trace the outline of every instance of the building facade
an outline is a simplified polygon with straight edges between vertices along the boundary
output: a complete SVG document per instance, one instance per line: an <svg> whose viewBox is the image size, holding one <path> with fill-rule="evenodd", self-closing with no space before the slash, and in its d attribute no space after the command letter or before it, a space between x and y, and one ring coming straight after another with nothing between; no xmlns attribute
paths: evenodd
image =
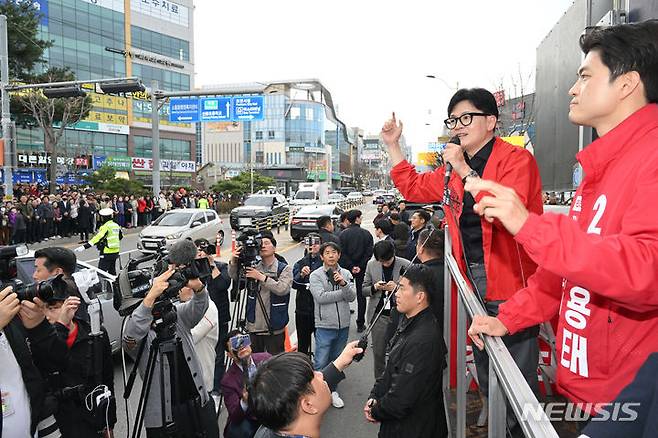
<svg viewBox="0 0 658 438"><path fill-rule="evenodd" d="M214 180L227 179L253 167L261 173L273 174L282 187L285 183L284 179L290 176L289 169L304 169L304 176L300 178L295 170L295 183L306 181L327 181L328 156L331 157L332 187L352 184L353 141L344 123L335 116L328 91L317 81L304 83L304 90L297 81L284 81L262 87L259 93L264 97L264 120L233 122L209 122L200 124L202 147L201 167L208 168L207 174ZM254 84L232 84L206 87L215 91L226 89L238 90L242 88L245 94L254 93Z"/></svg>
<svg viewBox="0 0 658 438"><path fill-rule="evenodd" d="M40 23L40 38L54 42L43 54L48 67L69 67L78 80L137 76L149 88L156 79L158 89L169 91L191 90L194 85L193 0L38 0L42 16ZM116 168L118 176L140 179L150 186L152 176L151 111L150 97L146 94L123 97L105 95L99 90L87 87L86 91L92 96L93 107L88 117L66 131L59 143L58 181L62 183L80 183L83 175L106 163ZM168 121L168 104L160 109L160 151L163 186L188 183L196 169L196 134L194 125L173 124ZM48 153L44 149L43 134L37 127L18 126L16 132L16 167L13 178L17 182L45 182Z"/></svg>

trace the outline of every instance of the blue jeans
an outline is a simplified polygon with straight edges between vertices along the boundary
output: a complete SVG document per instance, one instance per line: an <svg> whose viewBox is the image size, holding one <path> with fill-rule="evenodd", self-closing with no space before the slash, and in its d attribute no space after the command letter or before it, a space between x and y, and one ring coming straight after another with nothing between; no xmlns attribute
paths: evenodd
<svg viewBox="0 0 658 438"><path fill-rule="evenodd" d="M339 329L334 329L316 328L315 335L315 347L314 366L316 370L321 371L324 367L337 358L345 347L346 346L349 332L349 327Z"/></svg>

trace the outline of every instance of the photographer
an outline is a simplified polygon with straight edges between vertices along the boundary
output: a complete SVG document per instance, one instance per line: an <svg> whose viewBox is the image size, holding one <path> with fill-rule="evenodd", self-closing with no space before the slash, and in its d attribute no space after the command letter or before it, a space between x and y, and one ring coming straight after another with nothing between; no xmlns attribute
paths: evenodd
<svg viewBox="0 0 658 438"><path fill-rule="evenodd" d="M272 356L268 353L252 353L250 336L243 334L240 330L234 329L222 340L223 347L231 359L232 363L225 373L221 383L221 388L228 414L227 422L224 431L224 438L251 438L259 427L259 423L248 408L248 394L247 390L248 382L253 378L257 368L260 364Z"/></svg>
<svg viewBox="0 0 658 438"><path fill-rule="evenodd" d="M347 343L350 323L350 312L349 303L354 301L356 297L356 291L353 278L350 272L337 264L341 254L340 247L333 242L327 242L321 245L319 252L323 262L323 267L312 272L310 278L310 290L315 302L315 324L316 328L315 337L316 350L315 355L315 370L321 370L338 356ZM341 408L345 405L333 386L332 391L332 404L337 408Z"/></svg>
<svg viewBox="0 0 658 438"><path fill-rule="evenodd" d="M395 256L394 244L386 239L375 244L374 249L374 259L369 261L366 270L363 286L363 292L366 297L370 297L367 312L368 321L372 324L373 317L384 307L381 315L372 329L372 347L374 358L374 368L375 378L379 377L384 371L386 346L390 337L387 337L387 333L394 330L397 325L399 318L393 318L395 303L394 299L386 300L387 296L393 292L400 277L402 271L410 265L409 261L403 258ZM394 327L390 327L394 322Z"/></svg>
<svg viewBox="0 0 658 438"><path fill-rule="evenodd" d="M220 383L224 374L224 355L225 349L220 341L227 335L231 318L230 314L229 293L229 289L231 285L231 279L228 273L228 264L215 259L215 253L216 247L210 243L207 239L197 239L194 242L199 252L197 257L207 257L212 269L212 277L208 281L206 285L209 295L210 300L214 303L217 309L219 330L218 339L215 350L215 361L213 385L206 389L211 389L213 397L217 397L216 404L219 400L220 390Z"/></svg>
<svg viewBox="0 0 658 438"><path fill-rule="evenodd" d="M46 421L39 423L45 416L47 410L44 399L46 388L45 382L33 362L26 334L17 315L21 308L17 295L10 286L0 291L0 349L3 353L0 369L0 392L3 406L2 419L0 423L0 436L12 437L32 437L38 428L40 437L56 437L60 436L56 425L51 417ZM4 409L4 406L10 404L11 408Z"/></svg>
<svg viewBox="0 0 658 438"><path fill-rule="evenodd" d="M311 273L322 266L322 261L319 255L319 250L322 243L322 239L320 235L316 233L310 233L306 238L306 255L295 264L293 268L293 287L297 292L296 294L295 321L298 339L298 346L297 351L310 355L311 349L311 335L315 332L314 315L315 306L312 295L309 289L309 279Z"/></svg>
<svg viewBox="0 0 658 438"><path fill-rule="evenodd" d="M208 437L215 438L219 435L213 403L209 403L209 396L204 384L201 366L193 344L191 329L198 324L207 310L209 298L205 287L199 278L189 280L182 289L190 289L193 293L192 299L185 303L174 303L176 316L175 337L180 340L176 353L179 357L177 375L172 375L174 370L170 368L170 364L160 364L160 358L156 356L148 399L146 406L144 422L148 438L153 438L169 436L169 432L163 423L162 400L161 393L171 394L172 388L168 385L161 387L160 382L166 379L159 374L161 365L170 373L171 383L175 382L180 390L178 404L172 406L176 428L179 437L195 436L201 430L205 430ZM170 264L169 269L154 279L151 288L141 303L132 313L126 323L123 341L128 353L136 360L139 349L149 350L156 336L153 311L155 305L162 306L164 300L159 297L170 287L168 280L179 267ZM144 378L149 354L141 354L139 360L140 375Z"/></svg>
<svg viewBox="0 0 658 438"><path fill-rule="evenodd" d="M248 280L255 280L257 284L257 293L248 295L246 308L247 330L252 336L252 348L254 352L261 352L266 351L273 355L284 351L284 331L289 319L288 308L291 287L293 279L292 270L283 257L275 255L276 241L270 232L263 232L259 252L261 259L252 267L244 267L244 277ZM237 281L240 268L239 256L244 249L244 244L237 248L229 265L229 275Z"/></svg>
<svg viewBox="0 0 658 438"><path fill-rule="evenodd" d="M27 331L35 364L49 382L49 389L55 394L58 406L55 415L64 438L71 437L110 437L116 418L115 402L108 393L103 399L103 403L95 404L89 409L87 400L108 392L114 395L113 368L109 338L105 329L97 339L91 335L92 329L85 306L78 310L81 305L80 293L72 277L76 264L75 254L69 248L51 247L35 251L35 269L33 277L36 282L46 281L61 275L65 285L65 290L56 290L52 300L46 303L35 297L33 303L25 299L21 304L20 316Z"/></svg>

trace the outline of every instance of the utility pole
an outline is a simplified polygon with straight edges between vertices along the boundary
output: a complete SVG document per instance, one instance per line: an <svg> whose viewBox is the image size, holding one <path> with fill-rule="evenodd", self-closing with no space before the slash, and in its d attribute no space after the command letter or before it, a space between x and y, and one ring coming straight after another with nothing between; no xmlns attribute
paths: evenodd
<svg viewBox="0 0 658 438"><path fill-rule="evenodd" d="M159 131L159 104L156 92L158 88L158 81L153 79L151 86L152 123L152 157L153 161L152 178L152 185L153 195L157 198L160 192L160 151L159 144L160 140Z"/></svg>
<svg viewBox="0 0 658 438"><path fill-rule="evenodd" d="M4 146L4 174L5 196L13 196L12 152L12 145L10 131L10 107L9 94L6 88L9 84L8 59L7 19L5 15L0 15L0 72L1 106L1 119L2 135Z"/></svg>

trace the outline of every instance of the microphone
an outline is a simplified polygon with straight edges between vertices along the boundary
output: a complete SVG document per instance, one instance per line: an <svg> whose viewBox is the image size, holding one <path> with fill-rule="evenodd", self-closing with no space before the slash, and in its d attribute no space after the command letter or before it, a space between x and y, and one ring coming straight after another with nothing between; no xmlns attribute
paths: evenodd
<svg viewBox="0 0 658 438"><path fill-rule="evenodd" d="M197 246L191 241L187 239L175 243L171 248L169 252L169 263L176 265L184 265L188 266L192 264L196 258L197 252Z"/></svg>
<svg viewBox="0 0 658 438"><path fill-rule="evenodd" d="M446 167L445 171L444 184L445 188L448 185L453 168L452 164L448 162L446 162ZM460 137L454 136L447 142L459 145L461 145L460 141Z"/></svg>

